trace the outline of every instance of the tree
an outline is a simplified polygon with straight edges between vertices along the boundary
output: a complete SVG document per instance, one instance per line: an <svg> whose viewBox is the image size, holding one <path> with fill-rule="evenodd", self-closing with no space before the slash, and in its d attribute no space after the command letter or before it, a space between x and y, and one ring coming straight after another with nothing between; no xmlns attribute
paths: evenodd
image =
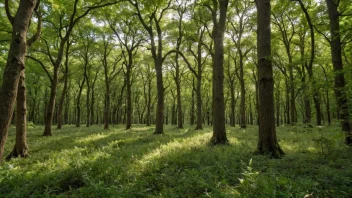
<svg viewBox="0 0 352 198"><path fill-rule="evenodd" d="M228 0L212 0L213 7L206 5L211 12L213 23L212 37L214 44L213 74L213 135L210 141L213 144L224 144L228 142L226 135L225 120L225 113L224 90L224 43L223 43L226 26L226 17L228 4ZM219 12L219 17L217 16Z"/></svg>
<svg viewBox="0 0 352 198"><path fill-rule="evenodd" d="M23 69L21 73L19 82L18 86L17 97L17 104L16 111L17 109L16 115L17 113L16 120L16 140L13 151L5 158L8 160L12 158L21 157L27 157L30 155L28 154L29 150L27 144L26 130L27 120L27 99L25 77L25 69ZM31 41L26 44L29 48L40 36L42 19L41 14L39 11L39 0L37 3L37 9L34 10L38 18L37 29L36 33L33 36Z"/></svg>
<svg viewBox="0 0 352 198"><path fill-rule="evenodd" d="M248 47L245 42L247 38L243 35L247 32L244 31L251 31L252 28L250 22L249 24L250 17L249 15L252 8L251 2L247 1L236 1L233 6L235 11L233 15L239 21L233 22L233 20L229 20L229 22L231 29L230 33L232 41L235 45L237 52L239 60L238 59L239 67L239 75L236 69L237 75L239 79L241 91L240 102L240 128L246 128L246 91L245 87L244 68L244 60L247 55L251 50L251 47Z"/></svg>
<svg viewBox="0 0 352 198"><path fill-rule="evenodd" d="M72 43L70 43L69 38L67 41L65 55L65 66L63 74L64 74L64 85L62 91L61 97L59 103L57 115L57 129L62 129L63 125L62 113L65 100L66 94L67 94L68 86L69 67L69 57L70 53L69 50L71 46Z"/></svg>
<svg viewBox="0 0 352 198"><path fill-rule="evenodd" d="M273 72L271 56L271 38L270 17L271 9L270 0L256 0L257 12L257 20L258 25L257 36L257 45L258 67L259 93L259 139L256 153L263 154L269 154L274 157L278 158L285 154L280 147L277 140L276 133L275 121L274 100L274 96L273 91L274 87Z"/></svg>
<svg viewBox="0 0 352 198"><path fill-rule="evenodd" d="M112 62L109 60L109 56L112 51L114 48L114 46L109 44L111 43L108 41L112 38L107 38L107 37L104 32L102 40L103 40L103 42L102 50L99 50L103 52L100 56L104 69L105 92L104 111L104 129L109 129L110 117L110 96L111 92L110 87L111 87L111 83L118 74L122 71L122 67L120 68L117 67L118 63L121 61L122 57L122 55L121 55Z"/></svg>
<svg viewBox="0 0 352 198"><path fill-rule="evenodd" d="M345 87L346 83L343 71L342 50L341 38L340 33L340 14L338 10L339 5L340 1L335 2L334 0L326 0L327 5L330 24L330 37L329 41L331 48L331 53L333 68L335 73L334 82L334 89L338 107L339 111L338 113L340 118L342 122L342 130L345 134L345 143L348 145L352 145L352 130L350 121L348 105L347 100L347 96L345 91Z"/></svg>
<svg viewBox="0 0 352 198"><path fill-rule="evenodd" d="M137 23L133 19L128 19L127 17L122 19L118 23L117 21L116 25L109 22L110 27L113 31L118 39L121 45L126 51L126 53L123 51L124 64L126 68L126 71L124 71L126 80L126 88L127 88L126 92L127 114L126 129L130 129L132 126L132 93L131 89L132 85L132 79L131 81L134 59L143 39L141 36L142 32L138 30L139 26L133 25Z"/></svg>
<svg viewBox="0 0 352 198"><path fill-rule="evenodd" d="M16 14L14 17L11 15L8 3L8 0L5 0L6 13L13 27L11 44L4 72L3 78L2 85L0 89L0 109L1 114L0 119L0 163L2 162L2 158L5 144L7 137L9 126L13 112L15 102L17 95L21 73L23 73L25 68L25 57L27 50L27 46L29 46L37 39L33 36L31 39L27 40L28 29L34 9L38 7L38 2L35 0L21 0L18 7Z"/></svg>
<svg viewBox="0 0 352 198"><path fill-rule="evenodd" d="M43 63L40 63L47 74L51 82L50 93L50 97L48 107L46 112L45 121L45 127L44 131L43 136L52 136L52 132L51 128L53 119L56 98L57 92L59 71L64 55L65 46L68 39L69 39L74 28L82 18L89 14L92 10L111 5L118 3L119 2L109 2L104 4L100 4L103 2L95 3L84 8L86 8L83 12L78 8L80 4L79 0L75 0L73 3L73 9L71 14L67 15L60 13L60 10L52 10L50 18L45 19L46 24L55 30L58 37L59 38L57 52L53 53L51 49L55 46L54 43L50 43L44 39L46 45L46 49L43 53L47 55L53 67L53 75L49 74L48 70L45 68ZM63 8L66 2L60 2ZM52 21L58 18L59 19L58 26L56 21ZM39 61L37 58L36 60L38 63Z"/></svg>
<svg viewBox="0 0 352 198"><path fill-rule="evenodd" d="M319 96L317 91L315 88L315 86L316 82L313 75L313 64L315 56L315 42L314 27L310 16L307 9L303 3L302 0L296 0L298 1L301 8L304 13L306 19L310 30L311 44L311 50L310 59L308 64L305 64L305 69L306 67L308 74L310 82L311 80L312 86L313 86L311 90L312 90L313 100L316 112L316 122L319 127L322 123L321 121L322 119L322 114L320 105Z"/></svg>
<svg viewBox="0 0 352 198"><path fill-rule="evenodd" d="M156 73L157 93L157 98L156 121L156 126L154 134L163 134L164 107L164 95L165 89L163 83L163 76L162 67L163 63L166 58L170 53L170 51L163 56L163 41L161 25L161 21L166 12L170 8L171 0L167 2L166 6L160 9L161 5L147 5L149 6L143 5L151 10L146 14L145 14L148 19L144 18L140 8L140 2L131 0L128 1L134 6L136 11L136 15L144 28L148 33L151 47L150 49L152 54L152 57L154 61L154 65ZM155 33L154 27L157 29Z"/></svg>

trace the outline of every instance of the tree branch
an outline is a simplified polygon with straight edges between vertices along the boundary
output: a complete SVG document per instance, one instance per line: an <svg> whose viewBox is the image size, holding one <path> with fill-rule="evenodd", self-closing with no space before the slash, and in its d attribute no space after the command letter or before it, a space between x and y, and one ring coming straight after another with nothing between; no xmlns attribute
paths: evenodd
<svg viewBox="0 0 352 198"><path fill-rule="evenodd" d="M43 69L47 75L51 83L52 81L53 83L53 80L49 72L45 66L44 65L42 61L40 61L40 60L28 55L26 55L26 57L35 61L40 64Z"/></svg>
<svg viewBox="0 0 352 198"><path fill-rule="evenodd" d="M40 39L41 31L42 21L42 17L40 11L41 10L35 10L36 16L37 14L38 21L36 33L27 41L27 46L29 47L37 40L38 40L39 37ZM41 1L38 1L38 5L39 3Z"/></svg>
<svg viewBox="0 0 352 198"><path fill-rule="evenodd" d="M13 25L14 21L14 18L11 14L9 7L8 0L5 0L5 9L7 17L11 24Z"/></svg>

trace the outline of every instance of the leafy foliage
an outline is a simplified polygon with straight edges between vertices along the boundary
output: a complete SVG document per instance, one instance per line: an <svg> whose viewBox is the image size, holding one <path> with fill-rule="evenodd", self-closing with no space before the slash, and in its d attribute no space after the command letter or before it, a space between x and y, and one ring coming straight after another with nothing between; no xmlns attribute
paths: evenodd
<svg viewBox="0 0 352 198"><path fill-rule="evenodd" d="M0 168L0 197L37 197L41 196L56 197L190 197L303 197L307 194L313 193L316 197L347 197L352 193L350 179L352 175L351 158L351 150L343 144L343 138L337 127L325 128L307 128L303 125L278 128L279 143L289 155L280 160L270 159L264 156L251 156L257 137L257 127L251 126L245 130L228 128L230 146L209 146L208 141L211 135L210 127L200 131L195 131L189 128L181 129L176 129L170 126L166 127L166 134L161 136L152 135L153 128L139 125L130 130L123 130L122 126L116 126L107 131L102 131L100 127L80 128L68 126L51 138L39 137L42 128L31 124L28 137L32 157L25 159L16 159L5 163ZM329 156L321 152L319 141L325 144L322 137L328 137L333 144L329 149ZM14 142L14 132L11 128L8 144Z"/></svg>

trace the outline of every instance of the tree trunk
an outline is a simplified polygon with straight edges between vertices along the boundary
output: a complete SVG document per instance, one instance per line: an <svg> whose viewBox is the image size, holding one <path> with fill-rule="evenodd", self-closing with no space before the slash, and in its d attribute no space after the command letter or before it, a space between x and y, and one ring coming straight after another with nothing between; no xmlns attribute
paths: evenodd
<svg viewBox="0 0 352 198"><path fill-rule="evenodd" d="M271 58L271 34L270 21L271 11L270 0L256 0L258 14L257 15L258 24L257 41L258 69L259 91L259 141L257 147L257 153L262 154L269 154L274 157L277 158L281 157L284 153L281 149L279 145L277 140L276 133L274 109L274 97L273 90L274 92L273 70Z"/></svg>
<svg viewBox="0 0 352 198"><path fill-rule="evenodd" d="M22 157L26 157L29 156L28 153L28 148L26 138L26 123L27 125L26 118L27 111L26 100L26 96L25 75L25 70L22 70L18 86L17 101L17 110L16 131L16 140L14 148L10 154L8 155L6 159L8 160L12 158Z"/></svg>
<svg viewBox="0 0 352 198"><path fill-rule="evenodd" d="M194 82L194 77L193 79L193 83L192 90L191 99L192 97L191 101L191 105L190 116L190 125L193 126L195 122L195 107L194 109L195 101L194 97L195 93L194 95L195 91Z"/></svg>
<svg viewBox="0 0 352 198"><path fill-rule="evenodd" d="M28 1L21 0L18 9L14 18L13 19L13 25L12 38L9 51L6 65L4 71L3 79L0 91L0 113L1 111L0 120L0 163L1 165L4 148L8 133L8 131L12 116L17 95L18 85L21 73L25 67L25 57L27 49L27 40L26 42L27 33L32 14L35 7L37 1L33 0L26 0Z"/></svg>
<svg viewBox="0 0 352 198"><path fill-rule="evenodd" d="M213 135L210 141L213 144L225 144L229 141L226 136L225 119L224 89L224 65L224 47L223 42L224 38L224 34L226 27L226 17L228 4L228 0L219 0L214 2L213 19L214 26L212 34L214 43L214 47L213 74L213 131ZM219 5L219 21L217 16L218 10Z"/></svg>
<svg viewBox="0 0 352 198"><path fill-rule="evenodd" d="M325 93L326 93L326 111L328 122L329 127L331 124L331 120L330 105L329 94L329 90L327 89Z"/></svg>
<svg viewBox="0 0 352 198"><path fill-rule="evenodd" d="M68 84L68 57L69 45L70 47L69 42L67 43L66 54L65 66L64 81L64 85L61 96L59 103L57 119L57 129L62 129L62 114L64 103L64 102L66 95Z"/></svg>
<svg viewBox="0 0 352 198"><path fill-rule="evenodd" d="M183 122L182 109L181 92L181 88L180 81L181 81L180 77L179 64L178 58L178 54L177 52L175 57L176 65L176 75L175 79L176 83L177 101L177 128L182 129L183 127Z"/></svg>
<svg viewBox="0 0 352 198"><path fill-rule="evenodd" d="M58 66L54 66L54 74L52 79L51 84L50 96L48 105L45 118L45 127L44 131L43 136L52 136L52 124L56 98L58 81L58 71L59 67Z"/></svg>
<svg viewBox="0 0 352 198"><path fill-rule="evenodd" d="M240 103L240 111L241 117L240 122L240 126L242 129L246 128L246 103L246 99L245 94L246 96L245 84L243 68L243 56L241 52L240 59L240 81L241 92Z"/></svg>
<svg viewBox="0 0 352 198"><path fill-rule="evenodd" d="M108 82L106 82L106 87L104 109L104 129L107 130L109 129L109 125L110 111L110 87Z"/></svg>
<svg viewBox="0 0 352 198"><path fill-rule="evenodd" d="M339 116L342 122L342 130L345 134L345 143L348 145L352 145L352 133L348 106L346 93L344 89L346 84L345 79L343 72L342 51L341 42L339 18L340 14L338 11L338 5L332 0L326 0L327 5L328 9L328 13L330 22L330 27L331 43L330 41L331 48L331 52L333 67L335 73L334 84L334 89L338 107L339 111Z"/></svg>
<svg viewBox="0 0 352 198"><path fill-rule="evenodd" d="M299 3L301 8L304 13L310 29L311 45L311 52L309 64L307 65L306 66L307 72L308 70L309 79L311 83L312 92L314 105L316 112L316 121L318 126L322 125L321 124L322 116L319 98L319 95L315 86L316 86L316 82L313 75L313 64L315 56L315 42L314 27L311 20L310 16L307 9L306 8L303 3L302 0L298 0Z"/></svg>
<svg viewBox="0 0 352 198"><path fill-rule="evenodd" d="M127 117L126 126L126 130L131 128L132 124L132 104L131 81L131 74L132 60L132 55L131 53L129 60L130 58L131 64L127 68L126 76L127 94L126 96L127 100L126 99L127 104L126 111Z"/></svg>
<svg viewBox="0 0 352 198"><path fill-rule="evenodd" d="M147 109L146 122L146 126L151 126L151 87L152 89L151 85L151 81L152 83L151 79L149 80L148 81L148 92L147 90L148 94Z"/></svg>
<svg viewBox="0 0 352 198"><path fill-rule="evenodd" d="M163 130L164 108L164 93L165 89L163 85L163 78L162 65L162 61L158 59L155 61L155 65L157 84L157 98L156 117L156 126L154 134L163 134Z"/></svg>
<svg viewBox="0 0 352 198"><path fill-rule="evenodd" d="M79 83L79 90L76 103L77 114L76 121L76 127L80 127L81 119L81 109L80 105L81 101L81 97L83 89L84 83L85 85L85 80L86 80L84 77L81 83Z"/></svg>
<svg viewBox="0 0 352 198"><path fill-rule="evenodd" d="M235 104L236 106L235 99L235 95L234 84L235 83L231 82L231 86L229 87L231 87L230 91L231 99L231 109L230 120L230 124L231 126L235 126Z"/></svg>

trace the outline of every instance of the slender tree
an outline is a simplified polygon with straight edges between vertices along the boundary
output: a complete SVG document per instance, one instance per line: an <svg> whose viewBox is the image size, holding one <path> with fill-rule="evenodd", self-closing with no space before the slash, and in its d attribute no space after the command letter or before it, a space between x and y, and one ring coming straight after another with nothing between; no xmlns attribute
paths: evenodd
<svg viewBox="0 0 352 198"><path fill-rule="evenodd" d="M166 11L170 9L170 6L172 1L168 0L165 7L161 8L163 5L146 6L148 7L153 7L147 14L147 20L142 13L141 7L145 7L145 4L141 6L139 1L133 0L128 0L134 7L136 11L136 14L142 25L147 32L149 37L151 48L150 48L153 60L154 60L154 66L156 74L157 94L156 121L156 126L154 134L163 134L164 107L164 95L165 89L163 81L163 76L162 67L163 63L166 58L171 52L171 50L163 56L163 41L161 23L162 20L165 15ZM159 1L159 3L163 1ZM153 29L156 28L156 30Z"/></svg>

